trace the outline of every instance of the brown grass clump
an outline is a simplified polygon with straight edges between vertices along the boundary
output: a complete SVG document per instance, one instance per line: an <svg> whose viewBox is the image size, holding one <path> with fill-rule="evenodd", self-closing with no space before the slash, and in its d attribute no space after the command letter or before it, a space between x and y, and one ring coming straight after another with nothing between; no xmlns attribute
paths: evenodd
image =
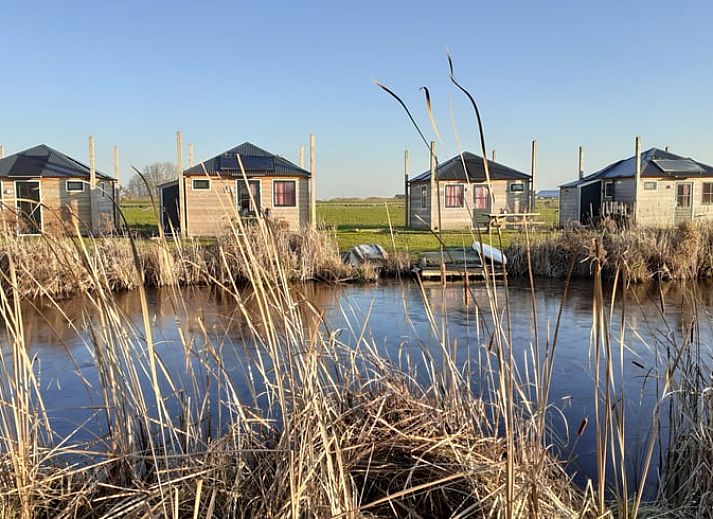
<svg viewBox="0 0 713 519"><path fill-rule="evenodd" d="M589 278L593 277L593 270L587 260L593 240L599 240L607 253L607 261L602 266L602 274L611 280L616 272L621 272L628 282L639 283L653 279L664 280L687 280L710 276L713 271L713 228L710 224L687 221L674 228L592 229L580 227L570 228L531 239L532 268L535 275L550 277L563 277L571 262L575 261L574 276ZM524 240L516 240L506 251L512 275L525 275L527 271L527 248Z"/></svg>
<svg viewBox="0 0 713 519"><path fill-rule="evenodd" d="M99 282L111 290L135 289L140 282L149 287L208 285L229 286L234 283L244 284L250 281L250 273L240 248L249 247L256 263L263 269L271 269L278 265L283 269L288 280L299 282L314 280L337 282L355 280L370 281L376 279L376 272L369 266L356 269L343 264L334 237L308 228L294 234L283 229L268 229L274 240L274 250L265 250L258 226L246 226L242 231L245 237L236 240L236 234L230 233L208 240L181 238L175 241L155 240L132 240L125 236L88 238L73 238L48 235L40 237L19 237L8 233L0 234L0 267L6 273L9 259L13 258L18 272L19 293L24 297L50 296L56 298L64 298L89 290L94 290ZM389 274L397 269L406 270L405 263L400 260L389 269ZM102 273L99 278L88 274L93 268ZM140 266L140 277L135 276L135 260Z"/></svg>

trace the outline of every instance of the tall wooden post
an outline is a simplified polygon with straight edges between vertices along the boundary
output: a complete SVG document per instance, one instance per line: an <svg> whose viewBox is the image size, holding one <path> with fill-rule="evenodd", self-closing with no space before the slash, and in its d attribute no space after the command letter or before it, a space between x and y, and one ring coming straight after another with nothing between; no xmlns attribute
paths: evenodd
<svg viewBox="0 0 713 519"><path fill-rule="evenodd" d="M496 149L493 148L492 151L492 162L495 163L496 161Z"/></svg>
<svg viewBox="0 0 713 519"><path fill-rule="evenodd" d="M584 150L583 146L580 145L578 151L578 177L581 181L584 177Z"/></svg>
<svg viewBox="0 0 713 519"><path fill-rule="evenodd" d="M431 230L441 230L441 212L440 201L439 184L437 180L437 169L436 146L435 141L431 141L430 146L430 206L429 210L430 214L430 226Z"/></svg>
<svg viewBox="0 0 713 519"><path fill-rule="evenodd" d="M670 147L668 146L665 147L665 152L669 153L668 152L670 151Z"/></svg>
<svg viewBox="0 0 713 519"><path fill-rule="evenodd" d="M97 209L98 211L96 196L96 181L95 158L95 144L93 136L88 136L89 158L90 180L89 184L90 190L90 230L91 234L94 234L97 228Z"/></svg>
<svg viewBox="0 0 713 519"><path fill-rule="evenodd" d="M534 212L536 199L535 192L536 167L537 157L537 141L533 139L531 149L531 180L530 191L529 212Z"/></svg>
<svg viewBox="0 0 713 519"><path fill-rule="evenodd" d="M118 145L115 145L113 154L114 164L114 177L116 181L114 184L113 195L113 206L114 226L115 230L119 228L119 223L120 219L119 217L121 194L120 170L119 163L119 149Z"/></svg>
<svg viewBox="0 0 713 519"><path fill-rule="evenodd" d="M313 132L310 136L310 191L310 222L313 228L317 228L316 202L316 177L315 173L316 167L315 142L315 136Z"/></svg>
<svg viewBox="0 0 713 519"><path fill-rule="evenodd" d="M189 143L188 152L189 168L192 168L194 164L194 145Z"/></svg>
<svg viewBox="0 0 713 519"><path fill-rule="evenodd" d="M180 231L184 236L188 236L188 223L186 201L186 190L185 181L183 173L183 144L181 131L176 131L177 161L177 175L179 191L179 219Z"/></svg>
<svg viewBox="0 0 713 519"><path fill-rule="evenodd" d="M641 175L641 140L638 135L635 140L635 158L636 166L635 175L635 182L634 213L633 218L635 224L638 224L639 206L640 183Z"/></svg>
<svg viewBox="0 0 713 519"><path fill-rule="evenodd" d="M409 162L409 150L405 148L404 153L404 217L405 227L408 228L411 226L410 221L410 203L409 180L410 165Z"/></svg>
<svg viewBox="0 0 713 519"><path fill-rule="evenodd" d="M4 158L4 146L0 144L0 159Z"/></svg>
<svg viewBox="0 0 713 519"><path fill-rule="evenodd" d="M299 162L300 168L304 169L305 167L305 149L304 145L300 145L299 154Z"/></svg>

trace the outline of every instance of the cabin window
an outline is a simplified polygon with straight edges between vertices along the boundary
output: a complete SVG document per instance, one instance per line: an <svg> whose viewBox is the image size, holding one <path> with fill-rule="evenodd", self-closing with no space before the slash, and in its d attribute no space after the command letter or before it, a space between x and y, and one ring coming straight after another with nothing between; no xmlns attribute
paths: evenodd
<svg viewBox="0 0 713 519"><path fill-rule="evenodd" d="M644 182L644 190L657 190L657 182L655 181L646 181L648 182Z"/></svg>
<svg viewBox="0 0 713 519"><path fill-rule="evenodd" d="M208 179L193 179L192 182L192 186L193 190L210 190L210 180Z"/></svg>
<svg viewBox="0 0 713 519"><path fill-rule="evenodd" d="M512 182L510 185L510 192L513 193L521 193L526 190L525 189L525 185L521 182Z"/></svg>
<svg viewBox="0 0 713 519"><path fill-rule="evenodd" d="M456 185L445 185L445 208L459 208L464 206L464 186L460 184Z"/></svg>
<svg viewBox="0 0 713 519"><path fill-rule="evenodd" d="M713 182L704 182L702 185L702 205L713 205Z"/></svg>
<svg viewBox="0 0 713 519"><path fill-rule="evenodd" d="M428 206L428 190L427 186L422 186L421 189L421 208L425 210Z"/></svg>
<svg viewBox="0 0 713 519"><path fill-rule="evenodd" d="M677 189L676 206L679 208L689 208L691 205L691 184L685 183L687 184L678 184Z"/></svg>
<svg viewBox="0 0 713 519"><path fill-rule="evenodd" d="M84 190L85 183L82 181L68 181L70 180L66 181L66 191L69 192L83 192Z"/></svg>
<svg viewBox="0 0 713 519"><path fill-rule="evenodd" d="M607 198L612 198L614 195L614 182L612 181L608 181L604 183L604 197Z"/></svg>
<svg viewBox="0 0 713 519"><path fill-rule="evenodd" d="M485 210L489 209L489 190L488 186L482 185L480 186L475 186L473 193L474 208L476 209Z"/></svg>
<svg viewBox="0 0 713 519"><path fill-rule="evenodd" d="M296 207L296 181L277 181L276 179L273 183L274 207Z"/></svg>

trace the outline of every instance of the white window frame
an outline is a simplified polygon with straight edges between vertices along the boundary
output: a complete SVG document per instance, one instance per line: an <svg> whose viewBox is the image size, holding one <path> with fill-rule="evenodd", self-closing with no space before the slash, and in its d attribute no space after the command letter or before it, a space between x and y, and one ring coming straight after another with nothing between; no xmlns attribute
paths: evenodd
<svg viewBox="0 0 713 519"><path fill-rule="evenodd" d="M192 178L191 181L191 187L193 191L210 191L212 188L212 183L210 178ZM207 181L208 183L208 187L206 188L196 188L195 186L195 182L197 181Z"/></svg>
<svg viewBox="0 0 713 519"><path fill-rule="evenodd" d="M69 193L82 193L86 190L85 189L86 182L81 180L66 180L65 183L65 191ZM81 185L81 189L77 190L78 189L70 189L69 186L70 183L77 183Z"/></svg>
<svg viewBox="0 0 713 519"><path fill-rule="evenodd" d="M646 190L654 191L658 190L658 182L656 181L644 181L643 185L643 189ZM647 183L649 186L653 185L653 187L647 187Z"/></svg>
<svg viewBox="0 0 713 519"><path fill-rule="evenodd" d="M525 193L525 183L521 181L514 181L509 183L509 191L512 193ZM520 187L520 189L514 189L516 185Z"/></svg>

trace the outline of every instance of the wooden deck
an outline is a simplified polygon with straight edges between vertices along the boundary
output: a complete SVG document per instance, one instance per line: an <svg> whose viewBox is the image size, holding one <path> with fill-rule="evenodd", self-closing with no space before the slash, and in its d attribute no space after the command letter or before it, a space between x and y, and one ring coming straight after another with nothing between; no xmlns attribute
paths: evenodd
<svg viewBox="0 0 713 519"><path fill-rule="evenodd" d="M485 279L485 270L479 267L472 267L444 266L444 268L432 267L421 268L413 269L417 276L424 280L453 280L465 278L479 280ZM488 272L490 278L502 279L504 275L502 267L498 266L495 270L489 269Z"/></svg>

